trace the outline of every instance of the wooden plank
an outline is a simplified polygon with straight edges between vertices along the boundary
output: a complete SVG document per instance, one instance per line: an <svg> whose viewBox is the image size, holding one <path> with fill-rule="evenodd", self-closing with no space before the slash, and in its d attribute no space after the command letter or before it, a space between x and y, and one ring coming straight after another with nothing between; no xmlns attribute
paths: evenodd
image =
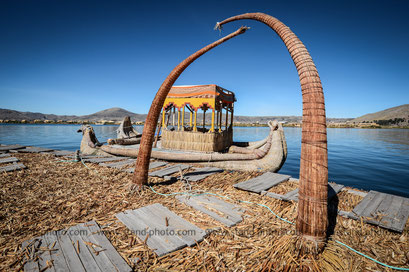
<svg viewBox="0 0 409 272"><path fill-rule="evenodd" d="M157 168L163 166L167 165L169 163L160 161L154 161L156 162L151 162L149 166L149 170ZM132 173L133 173L135 168L133 167L134 168L129 168L123 171L127 172Z"/></svg>
<svg viewBox="0 0 409 272"><path fill-rule="evenodd" d="M262 191L266 191L272 187L277 185L282 182L287 181L290 177L291 176L268 172L267 172L262 175L257 177L256 178L241 182L234 185L233 185L235 188L247 191L258 193L260 194Z"/></svg>
<svg viewBox="0 0 409 272"><path fill-rule="evenodd" d="M376 222L383 227L388 228L389 228L391 224L394 220L400 209L404 200L404 198L397 196L386 194L385 198L375 211L374 215L379 222Z"/></svg>
<svg viewBox="0 0 409 272"><path fill-rule="evenodd" d="M272 173L271 172L267 172L255 178L244 181L233 185L233 187L239 189L253 192L252 187L253 187L258 184L263 184L264 180L265 180L270 177ZM269 189L264 189L267 190Z"/></svg>
<svg viewBox="0 0 409 272"><path fill-rule="evenodd" d="M18 149L18 152L21 153L33 153L48 152L55 151L52 149L41 147L35 147L29 146L23 149Z"/></svg>
<svg viewBox="0 0 409 272"><path fill-rule="evenodd" d="M77 225L77 226L70 227L68 230L68 234L75 249L86 271L96 271L94 272L102 271L99 267L90 250L85 244L84 241L81 236L81 232L85 230L81 227Z"/></svg>
<svg viewBox="0 0 409 272"><path fill-rule="evenodd" d="M228 202L226 202L214 196L210 195L198 195L196 200L200 201L208 207L215 209L225 214L227 219L231 219L237 222L237 223L241 222L243 218L242 219L243 213L246 211L241 206L235 205Z"/></svg>
<svg viewBox="0 0 409 272"><path fill-rule="evenodd" d="M383 212L383 215L379 221L379 225L382 227L394 230L402 233L409 215L409 199L397 196L392 196L392 199L387 207L379 213Z"/></svg>
<svg viewBox="0 0 409 272"><path fill-rule="evenodd" d="M27 249L27 252L30 258L24 265L24 271L29 272L35 272L39 271L39 264L38 260L35 261L33 260L36 250L35 248L39 245L38 238L34 238L27 241L23 242L22 247Z"/></svg>
<svg viewBox="0 0 409 272"><path fill-rule="evenodd" d="M165 244L163 244L160 236L154 235L149 235L149 228L147 224L142 220L138 220L130 210L120 213L116 214L116 217L125 225L126 225L129 230L134 233L139 237L141 241L145 241L147 246L152 250L159 256L162 256L169 252L169 251Z"/></svg>
<svg viewBox="0 0 409 272"><path fill-rule="evenodd" d="M101 166L103 166L111 168L121 168L121 167L133 164L135 164L136 160L137 159L128 159L130 160L126 160L117 162L105 162L98 164Z"/></svg>
<svg viewBox="0 0 409 272"><path fill-rule="evenodd" d="M103 158L88 158L82 159L84 162L95 163L109 162L123 160L128 159L128 157L105 157Z"/></svg>
<svg viewBox="0 0 409 272"><path fill-rule="evenodd" d="M150 206L145 206L147 207L142 207L138 209L129 211L139 220L142 220L148 227L151 232L150 236L159 236L162 244L167 250L167 252L163 252L162 255L178 250L187 246L186 242L179 237L175 235L171 235L169 232L169 227L166 227L166 223L165 218L162 219L158 217L154 216L154 212L150 210Z"/></svg>
<svg viewBox="0 0 409 272"><path fill-rule="evenodd" d="M328 200L332 199L333 197L341 191L344 186L344 185L333 183L328 183ZM288 201L294 201L298 202L299 189L298 188L294 190L289 192L286 194L281 196L281 199ZM278 197L280 195L276 194L274 194ZM274 195L271 195L271 197L274 197Z"/></svg>
<svg viewBox="0 0 409 272"><path fill-rule="evenodd" d="M74 151L60 150L56 150L52 152L51 153L58 157L67 156L74 156L75 152Z"/></svg>
<svg viewBox="0 0 409 272"><path fill-rule="evenodd" d="M88 228L87 225L91 223L89 222L85 223L82 223L78 225L77 226L80 232L79 233L81 237L82 241L80 243L80 250L86 250L91 254L91 258L93 258L101 271L118 271L114 265L111 262L107 256L106 250L102 248L97 247L92 247L92 245L86 243L90 243L97 244L96 240L93 240L89 237L92 236L91 232ZM105 234L101 234L99 235L103 235Z"/></svg>
<svg viewBox="0 0 409 272"><path fill-rule="evenodd" d="M180 195L175 197L181 202L186 204L187 205L208 215L217 221L227 226L231 227L242 221L241 217L240 219L239 219L232 217L227 218L227 216L223 216L219 214L216 212L212 211L208 208L208 204L203 202L200 198L197 198L197 196L192 196ZM223 212L219 210L222 214ZM219 209L213 208L217 210Z"/></svg>
<svg viewBox="0 0 409 272"><path fill-rule="evenodd" d="M168 176L178 172L181 170L183 171L184 170L190 168L190 166L189 165L181 164L176 164L178 165L173 165L166 168L162 169L149 173L149 176L151 176L163 178L164 176Z"/></svg>
<svg viewBox="0 0 409 272"><path fill-rule="evenodd" d="M284 200L283 197L285 195L278 194L271 192L266 191L263 191L262 190L261 195L265 196L263 195L280 200Z"/></svg>
<svg viewBox="0 0 409 272"><path fill-rule="evenodd" d="M287 201L298 201L298 194L299 190L298 188L294 190L289 192L284 195L283 194L283 199Z"/></svg>
<svg viewBox="0 0 409 272"><path fill-rule="evenodd" d="M17 170L28 168L24 165L25 164L19 163L15 164L9 165L1 167L0 168L0 173L3 172L7 172Z"/></svg>
<svg viewBox="0 0 409 272"><path fill-rule="evenodd" d="M378 192L377 192L373 199L369 202L365 208L359 215L359 216L366 217L370 220L375 219L376 224L377 222L375 218L376 215L375 212L378 207L385 198L386 196L386 194Z"/></svg>
<svg viewBox="0 0 409 272"><path fill-rule="evenodd" d="M152 210L154 211L154 215L159 216L163 221L166 217L170 228L177 230L188 231L179 235L185 243L189 246L194 246L197 242L201 242L204 238L206 236L206 232L194 225L180 217L165 207L158 203L150 205Z"/></svg>
<svg viewBox="0 0 409 272"><path fill-rule="evenodd" d="M217 173L220 173L224 171L223 169L212 167L207 167L203 168L196 168L194 172L185 173L183 177L189 181L194 182L196 182L206 178L207 177Z"/></svg>
<svg viewBox="0 0 409 272"><path fill-rule="evenodd" d="M159 256L162 256L166 254L182 248L188 245L191 246L204 239L206 232L178 216L158 203L141 208L117 214L116 217L122 222L144 242L146 238L147 245ZM184 233L179 232L184 230Z"/></svg>
<svg viewBox="0 0 409 272"><path fill-rule="evenodd" d="M380 219L383 217L387 215L387 210L389 210L390 205L391 205L394 198L394 196L389 194L385 194L384 199L382 200L378 206L371 214L372 217L377 217L375 218ZM395 212L400 208L398 206ZM400 202L399 205L400 207Z"/></svg>
<svg viewBox="0 0 409 272"><path fill-rule="evenodd" d="M111 156L107 157L108 156L98 155L85 155L80 153L79 155L81 159L85 160L86 159L103 158L111 158ZM64 156L71 159L75 159L75 152L71 155Z"/></svg>
<svg viewBox="0 0 409 272"><path fill-rule="evenodd" d="M16 150L25 148L25 146L17 144L13 145L8 145L0 146L0 151L5 151Z"/></svg>
<svg viewBox="0 0 409 272"><path fill-rule="evenodd" d="M0 164L3 163L10 163L17 162L20 160L14 157L8 157L6 158L1 158L0 160Z"/></svg>
<svg viewBox="0 0 409 272"><path fill-rule="evenodd" d="M113 156L106 157L108 156L100 155L88 155L80 154L80 156L82 159L86 159L99 158L110 158ZM71 157L73 158L75 157L75 153L74 156Z"/></svg>
<svg viewBox="0 0 409 272"><path fill-rule="evenodd" d="M370 191L358 205L356 206L355 207L352 212L356 215L359 216L363 212L366 207L372 200L376 195L378 193L375 191Z"/></svg>
<svg viewBox="0 0 409 272"><path fill-rule="evenodd" d="M390 225L390 229L397 231L402 233L408 220L409 216L409 199L405 198L402 202L402 204L396 216Z"/></svg>
<svg viewBox="0 0 409 272"><path fill-rule="evenodd" d="M344 185L340 184L332 183L328 183L328 200L330 200L341 191L344 187Z"/></svg>
<svg viewBox="0 0 409 272"><path fill-rule="evenodd" d="M381 227L399 232L403 232L407 220L409 216L409 199L398 196L378 192L374 191L370 191L359 204L355 207L353 211L348 214L349 218L357 220L361 217L367 223L377 225Z"/></svg>
<svg viewBox="0 0 409 272"><path fill-rule="evenodd" d="M349 214L351 213L343 210L338 210L338 212L337 212L339 216L342 216L346 218L349 218Z"/></svg>
<svg viewBox="0 0 409 272"><path fill-rule="evenodd" d="M149 170L164 166L168 164L167 162L159 161L153 161L155 162L150 162L149 166Z"/></svg>
<svg viewBox="0 0 409 272"><path fill-rule="evenodd" d="M66 261L70 270L73 271L86 271L72 243L70 238L67 233L61 233L61 234L57 236L57 238Z"/></svg>
<svg viewBox="0 0 409 272"><path fill-rule="evenodd" d="M128 272L133 271L126 262L113 246L106 236L103 233L95 221L91 221L83 225L87 227L90 233L89 238L96 244L101 246L104 251L100 252L98 255L104 254L110 260L116 271L124 272Z"/></svg>
<svg viewBox="0 0 409 272"><path fill-rule="evenodd" d="M40 271L55 271L55 266L53 265L49 267L47 264L47 262L49 263L53 263L52 255L52 251L46 250L44 251L42 251L39 256L40 258L39 265ZM44 236L40 237L41 241L41 247L44 247L49 248L51 244L48 242L47 237L45 234Z"/></svg>
<svg viewBox="0 0 409 272"><path fill-rule="evenodd" d="M3 158L11 156L9 155L11 154L4 153L0 153L0 158Z"/></svg>
<svg viewBox="0 0 409 272"><path fill-rule="evenodd" d="M57 238L57 232L52 231L43 236L43 237L48 245L49 248L56 249L55 251L50 251L51 255L51 259L53 260L53 268L57 271L69 271L69 268L64 255L62 251L61 247Z"/></svg>

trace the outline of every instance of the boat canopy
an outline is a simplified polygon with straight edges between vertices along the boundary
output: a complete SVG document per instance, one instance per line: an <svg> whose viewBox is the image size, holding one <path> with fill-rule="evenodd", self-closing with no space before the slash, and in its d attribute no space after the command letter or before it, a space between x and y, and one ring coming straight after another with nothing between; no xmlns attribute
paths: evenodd
<svg viewBox="0 0 409 272"><path fill-rule="evenodd" d="M206 106L211 109L219 110L219 107L223 104L232 104L236 101L234 93L218 86L214 84L204 85L180 86L176 86L172 87L165 101L164 106L165 107L171 104L175 105L179 109L183 107L184 105L189 104L192 109L196 111L201 107Z"/></svg>
<svg viewBox="0 0 409 272"><path fill-rule="evenodd" d="M191 150L212 151L219 151L224 149L231 145L232 139L232 131L234 104L236 100L234 93L214 84L207 85L173 86L166 98L162 110L162 125L163 129L162 138L162 147L177 149ZM203 120L202 124L198 126L198 110L202 110ZM206 111L211 110L211 123L206 123ZM203 137L195 133L206 133L209 135L205 141ZM207 142L209 147L198 147L200 142ZM185 121L185 109L189 110L189 118Z"/></svg>

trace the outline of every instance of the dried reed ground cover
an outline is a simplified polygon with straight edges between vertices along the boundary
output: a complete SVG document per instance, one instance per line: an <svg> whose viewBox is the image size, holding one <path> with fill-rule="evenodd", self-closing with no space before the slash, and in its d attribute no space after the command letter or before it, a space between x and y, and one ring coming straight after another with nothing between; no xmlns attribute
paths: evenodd
<svg viewBox="0 0 409 272"><path fill-rule="evenodd" d="M94 219L99 223L114 246L130 265L137 271L179 271L183 270L196 271L245 271L277 270L292 271L302 269L306 271L370 271L389 270L362 257L331 241L318 259L301 255L297 252L295 244L296 239L293 234L294 226L279 220L265 208L256 205L240 203L246 210L247 217L235 227L227 228L203 214L171 198L158 195L149 190L140 195L128 193L128 183L133 175L91 164L87 164L92 171L80 163L59 162L53 155L33 154L15 154L29 169L6 173L0 173L1 187L0 198L1 202L0 225L0 269L4 271L21 269L19 247L24 240L42 235L48 231L61 229ZM115 213L148 205L154 203L160 203L189 221L204 229L217 227L221 229L213 233L195 247L186 248L160 258L156 257L138 238L128 232L124 225L115 219ZM409 230L408 225L403 234L396 234L361 222L338 217L335 230L332 239L340 241L370 256L388 264L398 266L409 266ZM235 200L245 200L267 205L281 216L295 222L297 203L289 203L234 189L232 184L249 179L259 174L255 173L223 172L212 176L199 183L192 183L193 189L203 190L228 196ZM163 193L177 192L184 189L180 182L159 185L162 179L150 178L156 191ZM339 201L354 201L355 196L341 192Z"/></svg>

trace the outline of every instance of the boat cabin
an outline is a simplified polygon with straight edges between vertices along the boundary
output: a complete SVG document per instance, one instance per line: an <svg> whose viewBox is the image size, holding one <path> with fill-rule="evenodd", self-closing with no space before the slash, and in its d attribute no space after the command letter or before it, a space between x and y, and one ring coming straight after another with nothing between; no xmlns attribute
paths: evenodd
<svg viewBox="0 0 409 272"><path fill-rule="evenodd" d="M229 147L232 143L233 135L232 124L233 126L233 116L235 97L234 93L213 84L209 85L179 86L172 87L164 103L162 110L162 126L161 147L170 149L212 152L222 151ZM209 112L206 119L206 113Z"/></svg>

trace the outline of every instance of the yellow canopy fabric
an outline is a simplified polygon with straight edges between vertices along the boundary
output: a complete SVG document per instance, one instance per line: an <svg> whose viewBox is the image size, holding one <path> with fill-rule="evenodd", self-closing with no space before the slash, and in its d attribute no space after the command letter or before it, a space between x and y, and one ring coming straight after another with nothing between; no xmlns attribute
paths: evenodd
<svg viewBox="0 0 409 272"><path fill-rule="evenodd" d="M179 86L173 86L164 102L163 108L165 109L171 105L173 105L177 108L180 109L187 105L189 105L196 112L199 108L206 107L214 110L219 108L221 104L231 104L236 101L234 93L218 86L214 84L208 85Z"/></svg>

